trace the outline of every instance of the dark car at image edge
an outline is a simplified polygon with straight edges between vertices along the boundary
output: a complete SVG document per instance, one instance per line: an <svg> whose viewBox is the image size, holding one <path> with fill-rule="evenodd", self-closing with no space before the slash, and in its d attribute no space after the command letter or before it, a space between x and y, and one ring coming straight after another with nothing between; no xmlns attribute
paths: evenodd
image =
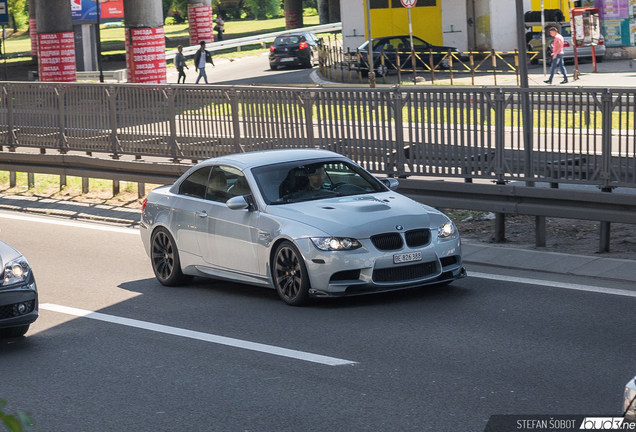
<svg viewBox="0 0 636 432"><path fill-rule="evenodd" d="M30 326L38 317L38 297L35 279L31 268L25 257L12 247L0 240L0 261L3 271L3 277L0 283L0 338L22 337L28 330Z"/></svg>

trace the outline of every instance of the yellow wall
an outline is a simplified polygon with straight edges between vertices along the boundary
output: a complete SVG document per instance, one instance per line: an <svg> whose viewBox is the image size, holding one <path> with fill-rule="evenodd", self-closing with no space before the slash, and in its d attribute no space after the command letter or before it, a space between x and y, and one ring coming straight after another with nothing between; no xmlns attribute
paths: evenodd
<svg viewBox="0 0 636 432"><path fill-rule="evenodd" d="M415 7L411 9L411 18L413 35L421 38L430 43L439 45L443 44L441 5L442 0L437 0L437 6L425 7ZM408 16L408 12L406 8L400 7L399 8L377 9L371 9L371 14L372 34L374 38L386 36L399 35L409 35ZM366 25L366 15L365 17L365 27Z"/></svg>

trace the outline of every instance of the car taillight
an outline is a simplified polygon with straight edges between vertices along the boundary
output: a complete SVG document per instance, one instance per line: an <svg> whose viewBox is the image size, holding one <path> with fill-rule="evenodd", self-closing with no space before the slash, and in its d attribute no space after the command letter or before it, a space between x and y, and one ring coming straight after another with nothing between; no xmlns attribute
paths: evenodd
<svg viewBox="0 0 636 432"><path fill-rule="evenodd" d="M274 45L270 46L270 52L274 52L275 51L275 47L273 46Z"/></svg>
<svg viewBox="0 0 636 432"><path fill-rule="evenodd" d="M301 42L299 46L299 49L306 49L308 46L309 45L305 42Z"/></svg>
<svg viewBox="0 0 636 432"><path fill-rule="evenodd" d="M143 213L147 204L147 198L145 199L144 200L142 204L141 212Z"/></svg>
<svg viewBox="0 0 636 432"><path fill-rule="evenodd" d="M570 47L570 43L566 41L564 41L564 45L562 46L566 47Z"/></svg>
<svg viewBox="0 0 636 432"><path fill-rule="evenodd" d="M596 44L599 45L604 45L605 43L603 39L599 39L598 43Z"/></svg>

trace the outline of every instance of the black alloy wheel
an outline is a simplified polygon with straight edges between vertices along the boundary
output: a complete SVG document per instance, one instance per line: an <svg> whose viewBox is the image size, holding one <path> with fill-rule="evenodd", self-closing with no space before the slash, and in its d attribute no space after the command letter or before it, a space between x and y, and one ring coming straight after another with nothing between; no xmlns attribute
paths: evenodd
<svg viewBox="0 0 636 432"><path fill-rule="evenodd" d="M151 258L153 270L158 281L165 286L178 286L190 282L193 277L184 275L181 270L179 257L177 248L174 240L168 231L164 228L158 228L153 234L151 242Z"/></svg>
<svg viewBox="0 0 636 432"><path fill-rule="evenodd" d="M274 255L272 274L274 285L281 299L290 305L295 306L306 305L309 301L309 280L306 268L301 255L293 244L288 241L284 241L278 246Z"/></svg>

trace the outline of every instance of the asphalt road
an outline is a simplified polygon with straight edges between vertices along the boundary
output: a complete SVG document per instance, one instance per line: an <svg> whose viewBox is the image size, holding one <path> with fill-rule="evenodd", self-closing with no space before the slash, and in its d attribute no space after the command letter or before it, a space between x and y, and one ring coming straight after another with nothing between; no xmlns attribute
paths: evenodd
<svg viewBox="0 0 636 432"><path fill-rule="evenodd" d="M223 58L214 58L215 68L209 65L205 68L209 84L221 85L286 85L295 84L310 85L314 82L308 77L317 67L309 69L298 67L287 67L272 71L269 66L268 57L263 55L240 57L230 60ZM195 83L198 75L190 61L186 73L186 82L190 84ZM167 83L176 83L178 76L176 69L169 67L167 71Z"/></svg>
<svg viewBox="0 0 636 432"><path fill-rule="evenodd" d="M549 281L535 284L510 282L504 273L484 267L476 270L494 274L494 280L471 276L443 289L419 289L378 295L321 301L307 308L286 307L273 290L210 280L197 280L189 287L165 288L156 282L136 230L114 226L0 212L0 238L23 251L34 269L40 293L41 315L25 338L0 341L0 398L9 401L8 409L30 412L41 431L448 431L482 431L491 414L595 414L618 415L624 383L634 375L633 312L636 308L636 298L552 287ZM601 281L591 279L574 283L602 286Z"/></svg>

